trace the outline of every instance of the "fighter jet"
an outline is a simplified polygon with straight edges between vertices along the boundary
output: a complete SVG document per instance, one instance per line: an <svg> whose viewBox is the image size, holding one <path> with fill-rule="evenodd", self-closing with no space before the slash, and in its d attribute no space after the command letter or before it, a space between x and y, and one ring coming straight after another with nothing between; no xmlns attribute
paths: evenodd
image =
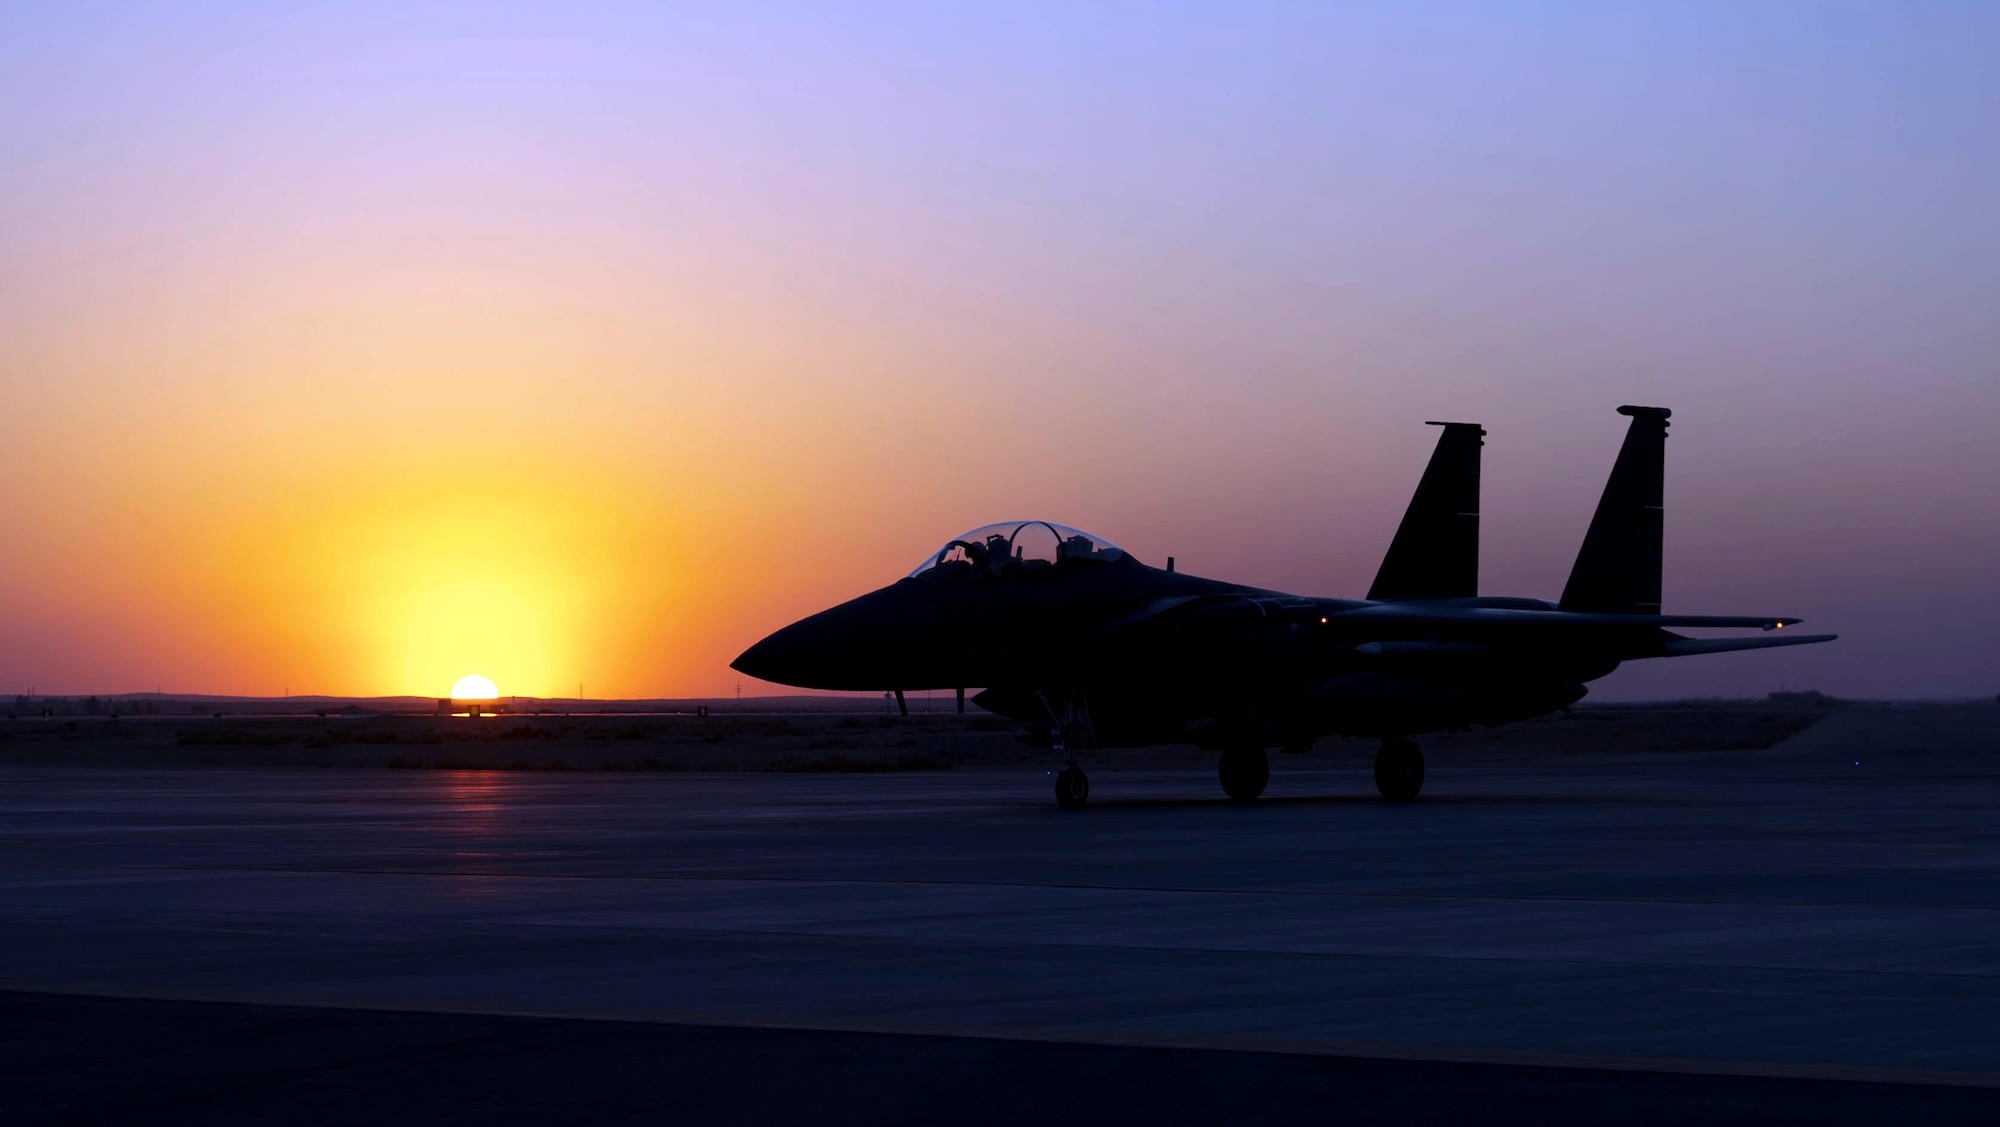
<svg viewBox="0 0 2000 1127"><path fill-rule="evenodd" d="M1477 424L1445 422L1425 471L1365 600L1312 597L1254 587L1148 566L1104 538L1056 523L1026 519L986 525L950 539L901 580L780 629L741 654L732 668L764 680L811 689L892 691L902 706L907 690L955 689L961 713L971 686L976 706L1021 723L1065 761L1054 786L1061 807L1082 807L1090 784L1075 758L1077 751L1183 743L1218 751L1221 788L1232 800L1254 801L1267 787L1270 748L1303 752L1321 735L1380 739L1373 776L1384 800L1412 801L1424 783L1425 762L1413 736L1523 721L1567 708L1624 661L1825 642L1836 636L1786 633L1797 617L1661 614L1663 467L1669 409L1623 405L1632 422L1559 601L1477 594L1480 456L1485 430ZM1694 639L1674 631L1689 628L1755 628L1762 635Z"/></svg>

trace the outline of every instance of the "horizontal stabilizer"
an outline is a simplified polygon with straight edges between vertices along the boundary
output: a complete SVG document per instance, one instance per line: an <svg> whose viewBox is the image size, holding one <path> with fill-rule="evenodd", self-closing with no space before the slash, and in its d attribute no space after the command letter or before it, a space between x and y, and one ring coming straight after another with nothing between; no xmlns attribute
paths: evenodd
<svg viewBox="0 0 2000 1127"><path fill-rule="evenodd" d="M1807 635L1777 635L1751 638L1708 639L1677 638L1665 642L1662 648L1665 656L1671 657L1811 644L1836 640L1839 635L1829 634Z"/></svg>
<svg viewBox="0 0 2000 1127"><path fill-rule="evenodd" d="M1480 461L1485 430L1475 423L1428 422L1444 429L1366 598L1372 601L1420 599L1470 598L1476 595L1479 541Z"/></svg>

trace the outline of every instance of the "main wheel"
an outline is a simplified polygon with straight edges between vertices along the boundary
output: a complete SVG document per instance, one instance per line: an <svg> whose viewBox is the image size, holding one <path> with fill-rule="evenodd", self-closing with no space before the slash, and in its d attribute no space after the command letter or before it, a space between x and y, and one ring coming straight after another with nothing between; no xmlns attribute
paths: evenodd
<svg viewBox="0 0 2000 1127"><path fill-rule="evenodd" d="M1073 765L1066 768L1057 775L1055 785L1057 801L1062 808L1073 809L1081 808L1087 802L1089 791L1089 784L1086 773Z"/></svg>
<svg viewBox="0 0 2000 1127"><path fill-rule="evenodd" d="M1268 782L1269 764L1265 751L1260 747L1244 747L1224 751L1219 761L1219 777L1223 789L1232 800L1243 802L1254 800L1262 794Z"/></svg>
<svg viewBox="0 0 2000 1127"><path fill-rule="evenodd" d="M1413 801L1418 795L1425 779L1425 763L1419 748L1410 739L1385 738L1375 761L1375 780L1380 793L1386 800L1402 802Z"/></svg>

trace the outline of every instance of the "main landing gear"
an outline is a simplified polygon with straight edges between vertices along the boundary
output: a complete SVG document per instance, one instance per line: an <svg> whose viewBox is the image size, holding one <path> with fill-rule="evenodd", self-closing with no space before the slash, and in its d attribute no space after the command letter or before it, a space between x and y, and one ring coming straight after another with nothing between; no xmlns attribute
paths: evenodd
<svg viewBox="0 0 2000 1127"><path fill-rule="evenodd" d="M1385 737L1375 760L1374 772L1376 784L1381 795L1389 801L1406 802L1415 800L1422 786L1425 775L1424 759L1417 745L1412 741L1398 737Z"/></svg>
<svg viewBox="0 0 2000 1127"><path fill-rule="evenodd" d="M1063 809L1077 809L1083 807L1087 801L1089 792L1089 783L1085 772L1072 762L1056 775L1055 788L1057 801Z"/></svg>
<svg viewBox="0 0 2000 1127"><path fill-rule="evenodd" d="M1258 798L1265 790L1269 776L1269 761L1263 748L1259 746L1245 746L1226 750L1221 755L1218 773L1223 790L1234 801L1247 802Z"/></svg>

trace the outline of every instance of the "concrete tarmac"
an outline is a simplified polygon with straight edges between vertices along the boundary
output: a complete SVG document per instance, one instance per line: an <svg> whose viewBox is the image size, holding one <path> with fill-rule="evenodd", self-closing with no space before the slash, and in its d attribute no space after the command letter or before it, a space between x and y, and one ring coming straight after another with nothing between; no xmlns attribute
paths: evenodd
<svg viewBox="0 0 2000 1127"><path fill-rule="evenodd" d="M1045 775L1016 768L854 776L302 770L0 768L0 986L34 1002L57 1043L166 1011L225 1045L272 1014L343 1011L377 1021L569 1021L583 1039L707 1037L819 1057L884 1051L951 1072L951 1051L1013 1070L1038 1053L1049 1106L1020 1112L1061 1121L1106 1047L1195 1054L1208 1064L1105 1065L1104 1077L1208 1076L1219 1093L1247 1068L1275 1090L1336 1098L1269 1061L1399 1062L1417 1103L1365 1105L1384 1115L1460 1113L1524 1075L1595 1078L1546 1088L1630 1118L1692 1108L1659 1095L1663 1076L1698 1096L1730 1076L1787 1080L1736 1106L1748 1115L1873 1106L1841 1091L1967 1120L2000 1113L2000 785L1989 722L1972 713L1952 740L1898 741L1896 724L1864 723L1870 751L1816 729L1773 751L1489 766L1435 772L1418 804L1379 803L1365 774L1279 758L1265 801L1228 804L1208 771L1095 771L1090 809L1056 810ZM137 1066L93 1054L37 1065L9 1050L0 1094L33 1092L51 1118L201 1107L186 1069L116 1106L91 1104L92 1074ZM812 1106L859 1109L866 1092L829 1089ZM1149 1121L1211 1121L1191 1097Z"/></svg>

